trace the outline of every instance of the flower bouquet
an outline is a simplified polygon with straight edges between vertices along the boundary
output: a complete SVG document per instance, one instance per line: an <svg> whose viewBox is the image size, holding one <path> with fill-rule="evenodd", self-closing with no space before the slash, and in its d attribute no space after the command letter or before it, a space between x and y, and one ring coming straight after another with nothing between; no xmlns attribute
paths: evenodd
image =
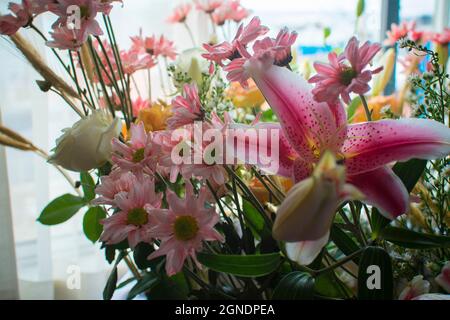
<svg viewBox="0 0 450 320"><path fill-rule="evenodd" d="M273 37L268 36L269 29L236 0L200 0L178 6L166 22L184 25L195 47L179 53L174 43L164 36L135 35L128 50L117 43L109 13L121 0L25 0L10 4L10 13L0 16L0 28L42 77L37 83L44 92L58 95L81 119L64 131L50 155L15 132L2 126L0 132L1 144L38 153L63 173L77 193L58 196L43 209L37 221L45 225L61 224L76 214L84 213L83 230L90 241L99 242L113 270L104 288L104 299L110 299L116 289L132 282L129 300L143 294L152 299L448 299L450 288L449 157L450 147L448 75L445 70L448 56L449 29L442 33L423 33L412 24L393 25L383 49L382 44L363 42L352 36L343 50L331 50L326 61L313 63L314 74L300 69L293 45L297 42L297 33L284 28ZM48 67L19 31L36 32L52 51L67 73L65 79ZM382 96L398 58L393 48L396 44L408 54L402 62L408 79L398 93ZM194 10L199 10L211 26L211 42L197 44L186 18ZM34 23L44 11L56 17L48 36ZM159 69L162 95L152 96L151 69ZM131 270L132 278L118 280L117 268L123 262ZM72 182L65 170L80 172L79 181ZM139 80L148 76L147 87ZM224 37L218 42L220 29Z"/></svg>

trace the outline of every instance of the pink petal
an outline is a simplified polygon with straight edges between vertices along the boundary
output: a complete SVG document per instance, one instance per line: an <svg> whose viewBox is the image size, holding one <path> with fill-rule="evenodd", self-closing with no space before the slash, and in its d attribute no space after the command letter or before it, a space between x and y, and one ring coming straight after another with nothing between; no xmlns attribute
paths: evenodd
<svg viewBox="0 0 450 320"><path fill-rule="evenodd" d="M346 140L342 150L345 156L345 162L348 174L352 175L373 170L394 161L405 161L412 158L429 159L434 159L446 156L450 151L450 129L444 125L433 120L417 119L402 119L398 120L383 120L372 122L361 123L348 126L348 139Z"/></svg>
<svg viewBox="0 0 450 320"><path fill-rule="evenodd" d="M291 145L305 161L312 161L315 157L313 149L323 150L330 149L337 152L345 136L345 129L340 136L336 134L338 125L335 115L343 112L331 111L328 103L318 103L313 99L312 88L303 78L285 68L274 66L267 66L259 61L255 61L251 59L246 67L249 74L254 80L257 85L276 114ZM344 108L340 104L335 108ZM341 139L337 143L337 138Z"/></svg>
<svg viewBox="0 0 450 320"><path fill-rule="evenodd" d="M227 149L232 149L237 160L247 164L254 164L263 170L273 174L281 175L287 177L292 177L292 172L294 159L299 157L293 148L291 148L279 124L275 123L257 123L256 125L250 126L239 124L230 124L227 133ZM278 131L279 137L279 141L272 141L274 130ZM278 155L271 155L276 151L271 149L273 145L276 149L276 145L278 145ZM251 137L253 131L255 139L246 138ZM234 137L233 141L231 138L232 133ZM251 163L254 159L257 163ZM235 129L244 131L237 132ZM267 160L273 161L270 164ZM269 159L264 159L265 155ZM266 134L261 130L265 130ZM255 155L255 159L251 158ZM249 133L246 136L245 132Z"/></svg>
<svg viewBox="0 0 450 320"><path fill-rule="evenodd" d="M378 208L384 216L390 219L394 219L398 216L407 212L408 208L409 196L407 191L399 177L389 168L385 167L381 167L377 169L369 172L349 176L347 180L356 187L364 194L366 198L365 202Z"/></svg>

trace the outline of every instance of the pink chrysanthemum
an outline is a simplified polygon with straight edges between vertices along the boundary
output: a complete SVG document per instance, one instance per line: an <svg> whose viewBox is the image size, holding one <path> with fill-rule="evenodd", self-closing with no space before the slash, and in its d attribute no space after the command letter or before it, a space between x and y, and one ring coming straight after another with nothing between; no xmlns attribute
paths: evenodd
<svg viewBox="0 0 450 320"><path fill-rule="evenodd" d="M80 48L87 39L89 35L85 31L85 29L70 29L66 27L56 27L50 33L52 39L46 42L46 45L50 47L57 48L63 50L79 50Z"/></svg>
<svg viewBox="0 0 450 320"><path fill-rule="evenodd" d="M149 69L156 65L155 61L152 57L148 55L142 56L138 55L134 50L130 50L128 51L121 51L120 53L123 70L123 73L127 75L131 75L137 71L142 70Z"/></svg>
<svg viewBox="0 0 450 320"><path fill-rule="evenodd" d="M175 129L187 124L190 124L197 120L203 120L204 114L199 97L198 92L197 86L194 84L185 84L183 88L183 94L175 98L172 102L172 111L173 115L167 120L167 127L170 129Z"/></svg>
<svg viewBox="0 0 450 320"><path fill-rule="evenodd" d="M396 42L401 39L407 37L410 32L415 30L415 22L403 22L399 25L398 25L394 23L391 25L391 30L390 30L386 32L387 38L384 42L385 45L391 46L395 45Z"/></svg>
<svg viewBox="0 0 450 320"><path fill-rule="evenodd" d="M143 122L136 124L132 124L130 129L131 135L131 140L127 143L122 143L118 138L113 139L112 145L113 149L112 162L122 169L135 172L141 172L145 168L155 169L156 165L156 158L158 153L157 146L152 141L152 132L146 133Z"/></svg>
<svg viewBox="0 0 450 320"><path fill-rule="evenodd" d="M137 181L136 177L133 173L129 172L122 172L117 166L108 176L104 176L100 177L100 184L96 187L95 191L99 196L91 202L94 205L108 205L117 206L114 200L116 195L123 192L128 193L136 182Z"/></svg>
<svg viewBox="0 0 450 320"><path fill-rule="evenodd" d="M161 240L161 244L158 250L151 254L147 259L153 259L160 256L166 256L166 273L171 276L177 273L181 270L186 259L190 257L201 267L196 258L196 253L202 249L203 245L203 241L223 241L223 236L216 231L213 227L219 222L219 217L215 211L214 207L205 207L205 202L209 194L205 189L200 190L198 196L195 195L191 183L186 183L186 194L184 199L180 199L175 193L169 191L167 195L167 200L169 205L169 209L155 209L151 210L151 219L154 226L150 231L151 235L155 238Z"/></svg>
<svg viewBox="0 0 450 320"><path fill-rule="evenodd" d="M144 175L139 179L135 180L129 192L120 192L115 196L114 201L120 211L101 221L104 226L104 230L99 240L109 244L116 244L126 239L132 249L140 242L151 242L149 231L152 226L149 212L152 209L161 207L162 194L155 193L155 184L153 179L148 176Z"/></svg>
<svg viewBox="0 0 450 320"><path fill-rule="evenodd" d="M235 81L240 83L246 89L248 85L247 81L250 77L245 67L247 60L251 59L256 60L260 60L260 62L267 65L272 64L279 66L288 66L292 59L291 47L295 42L297 38L297 32L289 32L287 28L283 28L279 33L275 39L268 37L261 40L256 40L253 46L253 57L244 47L240 46L239 48L242 58L238 58L231 61L228 65L224 67L224 71L228 72L227 77L228 81Z"/></svg>
<svg viewBox="0 0 450 320"><path fill-rule="evenodd" d="M174 10L172 14L168 17L167 22L172 23L184 23L188 15L191 10L191 5L189 4L179 4Z"/></svg>
<svg viewBox="0 0 450 320"><path fill-rule="evenodd" d="M320 63L314 63L317 74L309 79L309 83L317 83L313 91L314 99L319 102L327 102L331 104L335 103L340 95L346 103L350 103L350 92L362 95L370 90L368 83L371 79L372 75L381 71L382 67L372 70L364 70L382 47L378 44L370 44L368 41L359 48L359 41L354 37L349 40L344 53L339 56L333 52L329 53L328 57L330 64Z"/></svg>
<svg viewBox="0 0 450 320"><path fill-rule="evenodd" d="M207 14L211 14L218 8L222 5L222 0L194 0L194 1L196 5L196 9L204 12Z"/></svg>
<svg viewBox="0 0 450 320"><path fill-rule="evenodd" d="M156 58L160 56L174 60L176 57L176 53L174 45L174 42L169 40L162 35L158 39L158 37L154 35L150 37L145 37L145 39L142 35L131 37L132 42L132 46L131 50L141 54L145 53L151 56Z"/></svg>
<svg viewBox="0 0 450 320"><path fill-rule="evenodd" d="M433 34L432 39L432 41L441 45L448 45L450 42L450 28L445 28L443 32L441 33L437 33Z"/></svg>
<svg viewBox="0 0 450 320"><path fill-rule="evenodd" d="M203 47L208 52L202 55L206 59L216 63L222 66L225 60L229 60L231 61L237 58L240 58L242 53L240 51L253 41L258 37L267 33L269 29L261 24L259 17L254 17L245 28L242 23L239 27L235 37L231 43L225 42L212 46L204 43Z"/></svg>

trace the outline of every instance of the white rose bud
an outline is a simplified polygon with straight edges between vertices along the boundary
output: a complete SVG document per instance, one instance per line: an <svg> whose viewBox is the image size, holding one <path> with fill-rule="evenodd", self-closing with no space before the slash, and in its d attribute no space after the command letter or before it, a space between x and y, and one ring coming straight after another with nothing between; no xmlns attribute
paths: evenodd
<svg viewBox="0 0 450 320"><path fill-rule="evenodd" d="M62 129L63 135L56 140L56 147L52 150L54 153L50 157L48 161L53 164L59 165L65 169L78 172L87 171L100 166L110 159L111 153L111 139L119 136L121 129L121 122L119 118L113 119L110 115L103 111L97 110L87 117L82 119L77 122L70 128Z"/></svg>
<svg viewBox="0 0 450 320"><path fill-rule="evenodd" d="M208 73L209 62L201 56L205 51L200 48L192 48L182 52L175 63L176 67L176 72L181 72L186 73L199 87L202 82L202 73ZM174 84L177 86L180 84L176 83Z"/></svg>

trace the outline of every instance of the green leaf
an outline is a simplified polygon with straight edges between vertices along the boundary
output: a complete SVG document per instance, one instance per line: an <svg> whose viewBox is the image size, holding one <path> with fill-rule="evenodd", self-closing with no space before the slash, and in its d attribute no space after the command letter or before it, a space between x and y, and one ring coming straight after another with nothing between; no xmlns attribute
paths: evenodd
<svg viewBox="0 0 450 320"><path fill-rule="evenodd" d="M117 268L115 265L108 279L105 287L103 293L103 299L106 300L111 300L112 297L116 288L118 276L117 272Z"/></svg>
<svg viewBox="0 0 450 320"><path fill-rule="evenodd" d="M340 283L336 276L333 272L327 272L321 274L315 278L315 293L321 296L331 298L344 298L351 295L351 290L346 286Z"/></svg>
<svg viewBox="0 0 450 320"><path fill-rule="evenodd" d="M337 225L333 224L331 229L330 238L343 253L348 256L359 249L359 247L353 240L350 236L349 236L340 228ZM360 258L356 257L352 260L357 263L358 263L359 259Z"/></svg>
<svg viewBox="0 0 450 320"><path fill-rule="evenodd" d="M356 17L359 18L364 13L365 7L365 0L358 0L356 11Z"/></svg>
<svg viewBox="0 0 450 320"><path fill-rule="evenodd" d="M314 279L309 274L302 272L293 272L283 277L274 290L272 298L274 300L312 300L314 296L314 287L315 283Z"/></svg>
<svg viewBox="0 0 450 320"><path fill-rule="evenodd" d="M399 162L394 165L393 170L396 175L400 178L408 191L411 192L419 179L422 175L425 169L427 162L427 160L416 159L412 159L406 162Z"/></svg>
<svg viewBox="0 0 450 320"><path fill-rule="evenodd" d="M329 27L325 27L323 30L323 34L324 42L328 39L331 34L331 28Z"/></svg>
<svg viewBox="0 0 450 320"><path fill-rule="evenodd" d="M271 273L279 267L281 260L279 253L264 254L256 255L220 255L201 253L197 256L199 262L211 269L217 271L231 274L243 277L260 277Z"/></svg>
<svg viewBox="0 0 450 320"><path fill-rule="evenodd" d="M403 228L393 227L390 226L383 229L380 234L380 238L405 248L418 249L446 248L450 247L450 237L430 234L421 233L406 229Z"/></svg>
<svg viewBox="0 0 450 320"><path fill-rule="evenodd" d="M87 238L94 243L99 239L101 234L103 230L103 225L99 223L102 219L106 218L106 213L103 208L98 206L96 207L91 207L85 214L83 220L83 230Z"/></svg>
<svg viewBox="0 0 450 320"><path fill-rule="evenodd" d="M367 247L363 252L360 259L358 278L358 299L365 300L392 300L393 296L393 276L391 259L388 253L383 249L379 247Z"/></svg>
<svg viewBox="0 0 450 320"><path fill-rule="evenodd" d="M117 270L117 266L121 260L122 260L125 255L125 253L121 252L114 264L112 271L108 279L104 289L103 292L103 299L106 300L111 300L112 297L117 286L118 275Z"/></svg>
<svg viewBox="0 0 450 320"><path fill-rule="evenodd" d="M154 287L159 281L158 277L154 274L150 273L146 274L143 278L139 279L135 285L130 291L127 296L127 300L131 300L133 299L140 294L141 294L148 291Z"/></svg>
<svg viewBox="0 0 450 320"><path fill-rule="evenodd" d="M362 103L361 98L358 96L352 100L348 106L347 111L347 119L350 120L354 115L357 109Z"/></svg>
<svg viewBox="0 0 450 320"><path fill-rule="evenodd" d="M184 275L181 271L174 276L168 277L165 275L161 278L155 286L149 291L149 295L150 299L155 300L187 300L189 292L189 288Z"/></svg>
<svg viewBox="0 0 450 320"><path fill-rule="evenodd" d="M83 207L86 205L86 204L83 198L69 194L65 194L55 199L48 204L43 210L37 220L41 223L45 225L54 225L62 223L70 219L74 215Z"/></svg>
<svg viewBox="0 0 450 320"><path fill-rule="evenodd" d="M271 231L266 228L265 222L261 215L261 214L250 202L246 200L243 200L243 211L244 217L247 223L247 224L255 235L257 235L261 237L269 235L271 235Z"/></svg>
<svg viewBox="0 0 450 320"><path fill-rule="evenodd" d="M150 254L154 252L154 250L153 246L147 243L141 242L135 248L133 252L133 257L136 264L138 268L143 270L149 268L153 263L147 259Z"/></svg>
<svg viewBox="0 0 450 320"><path fill-rule="evenodd" d="M87 203L95 198L95 186L96 186L94 181L90 174L87 172L81 172L80 175L81 186L83 190L84 198Z"/></svg>

